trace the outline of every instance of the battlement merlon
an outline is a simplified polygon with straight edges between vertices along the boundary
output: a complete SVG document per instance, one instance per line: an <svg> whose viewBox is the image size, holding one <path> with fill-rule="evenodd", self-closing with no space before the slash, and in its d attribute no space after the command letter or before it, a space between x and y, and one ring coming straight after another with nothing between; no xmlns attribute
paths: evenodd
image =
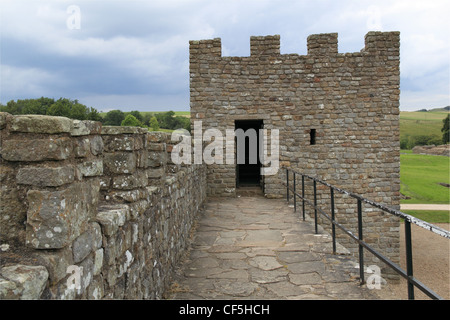
<svg viewBox="0 0 450 320"><path fill-rule="evenodd" d="M271 36L252 36L250 39L250 50L251 56L263 56L261 55L271 56L280 55L280 35L275 35Z"/></svg>
<svg viewBox="0 0 450 320"><path fill-rule="evenodd" d="M384 32L372 31L365 34L365 47L360 51L364 52L386 55L399 55L400 39L400 31ZM315 56L320 55L333 55L338 54L338 33L326 33L322 34L316 34L308 36L307 41L307 54ZM254 36L250 37L250 50L251 56L275 56L280 55L280 35L271 35L269 36ZM195 41L190 41L190 55L206 55L222 57L221 38L214 38L214 39Z"/></svg>
<svg viewBox="0 0 450 320"><path fill-rule="evenodd" d="M202 40L198 41L194 40L189 41L189 45L190 45L189 49L190 55L209 55L221 57L222 55L221 39L219 38L213 38L215 39Z"/></svg>
<svg viewBox="0 0 450 320"><path fill-rule="evenodd" d="M399 56L400 40L400 32L396 31L388 32L377 32L373 31L369 32L365 35L365 47L363 51L371 53L374 53L386 55L394 55Z"/></svg>
<svg viewBox="0 0 450 320"><path fill-rule="evenodd" d="M338 33L326 33L324 34L316 34L308 36L307 41L307 49L308 55L315 55L338 54Z"/></svg>

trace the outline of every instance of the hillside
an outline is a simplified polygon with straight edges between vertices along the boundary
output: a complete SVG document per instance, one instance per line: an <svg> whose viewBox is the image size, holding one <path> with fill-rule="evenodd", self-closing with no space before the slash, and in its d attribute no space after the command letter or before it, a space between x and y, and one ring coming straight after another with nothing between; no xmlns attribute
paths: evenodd
<svg viewBox="0 0 450 320"><path fill-rule="evenodd" d="M442 134L441 129L443 125L443 120L449 113L449 111L443 108L433 109L425 112L421 111L410 112L404 111L400 112L400 133L401 149L411 149L414 145L419 144L417 141L424 141L428 142L423 144L442 144Z"/></svg>

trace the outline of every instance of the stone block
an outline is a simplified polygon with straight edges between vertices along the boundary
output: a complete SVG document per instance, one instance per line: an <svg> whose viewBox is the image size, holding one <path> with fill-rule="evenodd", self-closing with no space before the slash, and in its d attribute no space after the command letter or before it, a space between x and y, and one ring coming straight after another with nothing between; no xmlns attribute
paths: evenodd
<svg viewBox="0 0 450 320"><path fill-rule="evenodd" d="M49 186L53 187L62 185L73 182L75 175L74 168L70 166L65 167L28 167L20 168L16 177L17 183L19 184L39 186Z"/></svg>
<svg viewBox="0 0 450 320"><path fill-rule="evenodd" d="M79 266L82 268L81 279L80 283L81 287L76 293L80 294L84 295L87 290L87 289L92 282L93 281L94 261L93 255L88 257L81 262Z"/></svg>
<svg viewBox="0 0 450 320"><path fill-rule="evenodd" d="M93 271L95 276L100 274L102 270L103 264L104 251L103 248L99 248L101 249L97 249L94 254L94 269Z"/></svg>
<svg viewBox="0 0 450 320"><path fill-rule="evenodd" d="M81 157L85 157L88 155L90 147L90 142L88 138L84 137L80 139L74 139L73 146L74 144L74 153L75 157L79 158Z"/></svg>
<svg viewBox="0 0 450 320"><path fill-rule="evenodd" d="M20 193L16 184L16 175L15 170L11 167L3 165L0 165L0 229L1 231L0 236L2 240L16 239L19 238L23 241L25 237L25 227L23 222L26 220L26 211L27 213L26 205L20 197Z"/></svg>
<svg viewBox="0 0 450 320"><path fill-rule="evenodd" d="M30 266L17 264L19 265L16 265L4 267L0 269L0 273L3 278L0 282L0 299L11 299L32 300L36 300L40 298L46 286L48 278L48 273L45 267L41 266Z"/></svg>
<svg viewBox="0 0 450 320"><path fill-rule="evenodd" d="M126 202L133 202L145 197L148 196L148 193L140 189L135 189L131 190L112 190L107 193L108 200L111 199L115 201L121 202L125 201Z"/></svg>
<svg viewBox="0 0 450 320"><path fill-rule="evenodd" d="M90 142L91 149L91 153L94 155L101 155L104 149L103 139L98 135L96 135L91 138Z"/></svg>
<svg viewBox="0 0 450 320"><path fill-rule="evenodd" d="M13 116L11 114L4 112L0 112L0 129L4 129L6 126L8 122L10 122Z"/></svg>
<svg viewBox="0 0 450 320"><path fill-rule="evenodd" d="M129 190L133 189L147 186L147 175L145 171L140 171L130 175L126 175L114 176L112 180L112 187L115 189L125 190Z"/></svg>
<svg viewBox="0 0 450 320"><path fill-rule="evenodd" d="M149 179L156 179L160 178L164 176L165 172L164 168L160 167L162 168L153 168L147 169L147 175Z"/></svg>
<svg viewBox="0 0 450 320"><path fill-rule="evenodd" d="M98 180L89 182L76 182L64 189L55 191L37 190L29 190L27 194L28 209L27 214L26 242L28 246L38 249L53 249L65 247L86 230L89 219L94 216L98 202L99 184Z"/></svg>
<svg viewBox="0 0 450 320"><path fill-rule="evenodd" d="M131 151L135 150L136 140L136 139L135 135L111 135L109 136L103 136L103 139L105 151L109 152L120 151Z"/></svg>
<svg viewBox="0 0 450 320"><path fill-rule="evenodd" d="M148 166L148 160L147 162L148 156L148 151L144 149L140 150L135 151L137 159L137 167L140 168L147 168Z"/></svg>
<svg viewBox="0 0 450 320"><path fill-rule="evenodd" d="M110 135L131 134L144 134L148 132L148 129L138 127L120 126L103 126L102 129L102 135Z"/></svg>
<svg viewBox="0 0 450 320"><path fill-rule="evenodd" d="M136 168L136 154L129 152L117 152L113 153L104 153L104 162L105 168L107 168L111 173L116 174L127 173L131 173L135 172Z"/></svg>
<svg viewBox="0 0 450 320"><path fill-rule="evenodd" d="M148 210L149 202L146 200L139 200L141 201L134 202L129 204L130 212L130 218L136 219L136 218L140 216L144 213L147 208Z"/></svg>
<svg viewBox="0 0 450 320"><path fill-rule="evenodd" d="M169 137L169 134L164 132L155 131L153 132L148 132L146 136L147 142L148 144L152 143L156 143L167 142Z"/></svg>
<svg viewBox="0 0 450 320"><path fill-rule="evenodd" d="M56 284L67 276L67 271L69 266L74 264L73 258L73 254L71 248L67 247L61 249L55 250L42 251L40 256L42 259L42 265L46 267L46 268L49 273L49 277L50 285L54 285Z"/></svg>
<svg viewBox="0 0 450 320"><path fill-rule="evenodd" d="M70 118L63 117L40 115L15 115L11 120L11 125L10 130L14 132L39 133L53 134L58 133L66 133L70 132L73 128L73 122Z"/></svg>
<svg viewBox="0 0 450 320"><path fill-rule="evenodd" d="M2 154L1 155L4 160L11 161L32 161L55 160L63 160L69 158L72 153L73 147L71 139L66 137L60 137L62 138L38 139L25 139L21 140L15 139L7 140L3 141L2 150Z"/></svg>
<svg viewBox="0 0 450 320"><path fill-rule="evenodd" d="M73 120L73 126L71 131L70 131L72 136L81 136L95 134L100 134L102 130L102 126L101 122L96 121L84 120Z"/></svg>
<svg viewBox="0 0 450 320"><path fill-rule="evenodd" d="M163 164L167 162L167 154L164 152L160 152L150 151L148 152L147 161L147 166L150 167L159 167L163 165Z"/></svg>
<svg viewBox="0 0 450 320"><path fill-rule="evenodd" d="M96 250L101 247L102 241L101 229L98 223L95 222L90 224L90 228L85 232L76 238L73 243L73 257L74 263L78 263L85 259L90 253Z"/></svg>
<svg viewBox="0 0 450 320"><path fill-rule="evenodd" d="M129 215L129 209L128 205L123 204L119 205L120 204L116 205L103 206L99 208L99 211L95 218L96 221L101 225L103 233L108 236L111 236L115 234L119 227L124 225Z"/></svg>
<svg viewBox="0 0 450 320"><path fill-rule="evenodd" d="M151 143L147 145L147 149L150 151L154 151L165 152L166 150L166 143Z"/></svg>
<svg viewBox="0 0 450 320"><path fill-rule="evenodd" d="M83 176L88 176L86 177L95 176L99 176L103 174L103 163L102 159L96 159L98 160L86 161L85 161L77 165L78 168Z"/></svg>

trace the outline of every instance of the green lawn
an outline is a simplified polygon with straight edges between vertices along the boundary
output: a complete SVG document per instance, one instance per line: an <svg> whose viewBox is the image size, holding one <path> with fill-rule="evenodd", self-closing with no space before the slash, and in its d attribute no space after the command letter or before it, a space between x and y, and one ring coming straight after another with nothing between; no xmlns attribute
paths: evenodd
<svg viewBox="0 0 450 320"><path fill-rule="evenodd" d="M413 216L424 221L426 221L430 223L450 223L450 212L448 211L438 211L418 210L402 210L402 212Z"/></svg>
<svg viewBox="0 0 450 320"><path fill-rule="evenodd" d="M409 153L400 155L400 166L401 194L411 198L402 200L401 203L442 204L447 204L450 200L450 188L438 184L442 183L450 184L449 171L450 157L440 156L422 155Z"/></svg>

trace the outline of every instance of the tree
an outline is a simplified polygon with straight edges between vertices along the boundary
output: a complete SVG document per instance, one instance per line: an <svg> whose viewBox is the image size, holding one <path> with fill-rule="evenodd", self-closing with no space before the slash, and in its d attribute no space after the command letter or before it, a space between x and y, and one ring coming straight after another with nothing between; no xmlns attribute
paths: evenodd
<svg viewBox="0 0 450 320"><path fill-rule="evenodd" d="M129 114L133 115L136 119L142 123L143 122L143 118L140 112L138 111L131 111Z"/></svg>
<svg viewBox="0 0 450 320"><path fill-rule="evenodd" d="M167 111L169 112L159 113L158 113L155 115L161 128L172 129L173 129L175 119L174 118L175 113L172 111Z"/></svg>
<svg viewBox="0 0 450 320"><path fill-rule="evenodd" d="M141 119L142 124L146 126L151 127L150 122L151 118L155 116L151 113L149 112L145 112L147 113L142 114L142 121Z"/></svg>
<svg viewBox="0 0 450 320"><path fill-rule="evenodd" d="M414 136L414 146L420 145L419 146L429 145L430 137L431 136L423 135L416 135L418 136Z"/></svg>
<svg viewBox="0 0 450 320"><path fill-rule="evenodd" d="M190 119L182 116L176 116L174 125L172 129L174 130L179 129L185 129L189 131L190 133Z"/></svg>
<svg viewBox="0 0 450 320"><path fill-rule="evenodd" d="M119 110L111 110L105 115L103 124L106 125L116 126L120 126L122 122L125 118L125 116L123 112Z"/></svg>
<svg viewBox="0 0 450 320"><path fill-rule="evenodd" d="M154 115L153 118L152 116L149 122L149 125L152 129L154 131L158 131L160 127L159 128L159 124L157 119Z"/></svg>
<svg viewBox="0 0 450 320"><path fill-rule="evenodd" d="M155 116L156 117L161 128L169 129L173 130L180 129L185 129L189 131L190 131L190 119L182 116L175 116L175 112L173 111L167 111L169 112L160 113L156 113Z"/></svg>
<svg viewBox="0 0 450 320"><path fill-rule="evenodd" d="M136 127L141 125L140 121L134 116L132 114L128 114L122 122L121 121L121 126L136 126Z"/></svg>
<svg viewBox="0 0 450 320"><path fill-rule="evenodd" d="M74 105L73 103L70 109L69 117L72 119L82 120L86 120L87 119L88 109L86 106L79 103L75 103Z"/></svg>
<svg viewBox="0 0 450 320"><path fill-rule="evenodd" d="M59 98L55 103L51 105L47 112L48 115L57 116L70 117L71 108L69 99L63 98Z"/></svg>
<svg viewBox="0 0 450 320"><path fill-rule="evenodd" d="M103 121L103 119L98 111L94 108L90 107L88 112L87 117L88 120L97 121Z"/></svg>
<svg viewBox="0 0 450 320"><path fill-rule="evenodd" d="M449 130L450 114L448 114L446 118L443 121L443 126L441 130L441 132L443 132L442 140L444 144L450 143L449 142L450 137L449 134Z"/></svg>

